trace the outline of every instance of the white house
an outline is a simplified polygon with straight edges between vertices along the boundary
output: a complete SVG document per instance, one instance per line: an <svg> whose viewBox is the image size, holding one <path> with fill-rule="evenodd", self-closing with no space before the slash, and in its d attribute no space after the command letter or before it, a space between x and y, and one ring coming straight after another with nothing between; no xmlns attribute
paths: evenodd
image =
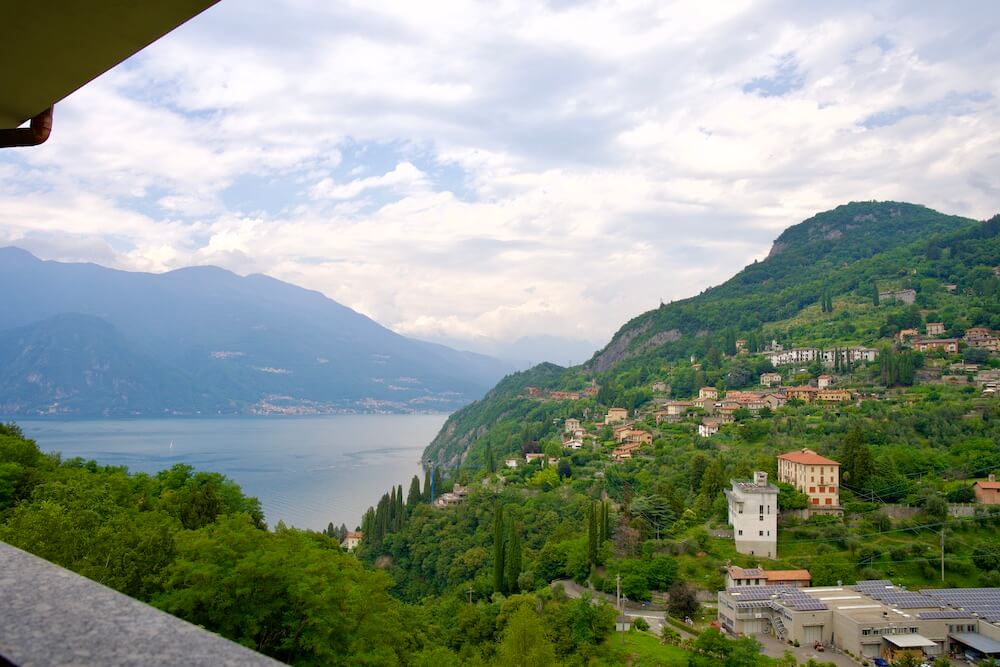
<svg viewBox="0 0 1000 667"><path fill-rule="evenodd" d="M728 514L729 522L733 527L736 552L773 559L777 558L777 534L778 488L768 482L766 471L756 471L752 481L732 480L732 488L725 491L728 502Z"/></svg>
<svg viewBox="0 0 1000 667"><path fill-rule="evenodd" d="M519 464L519 460L516 458L508 458L505 462L506 467L511 468L517 468Z"/></svg>
<svg viewBox="0 0 1000 667"><path fill-rule="evenodd" d="M363 531L348 531L342 545L343 548L350 552L357 548L363 538Z"/></svg>

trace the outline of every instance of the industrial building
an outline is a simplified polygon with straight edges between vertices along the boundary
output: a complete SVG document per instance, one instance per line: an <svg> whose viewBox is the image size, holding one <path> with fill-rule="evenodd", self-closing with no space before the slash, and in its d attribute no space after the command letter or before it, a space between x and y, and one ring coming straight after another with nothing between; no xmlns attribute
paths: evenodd
<svg viewBox="0 0 1000 667"><path fill-rule="evenodd" d="M1000 588L978 589L937 589L910 591L894 585L888 580L859 581L853 586L798 588L790 586L744 586L728 588L718 594L718 621L725 630L736 635L772 635L784 641L810 646L820 642L868 659L879 657L895 661L904 651L927 657L949 655L977 660L987 656L1000 657Z"/></svg>

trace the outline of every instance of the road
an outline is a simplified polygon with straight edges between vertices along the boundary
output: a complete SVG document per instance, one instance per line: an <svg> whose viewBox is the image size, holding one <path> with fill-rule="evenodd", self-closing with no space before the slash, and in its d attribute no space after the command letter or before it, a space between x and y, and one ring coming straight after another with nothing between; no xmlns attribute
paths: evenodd
<svg viewBox="0 0 1000 667"><path fill-rule="evenodd" d="M631 618L642 618L648 622L652 632L659 636L665 623L664 618L664 611L632 602L626 602L623 614ZM603 593L587 587L580 586L573 581L567 579L553 581L551 586L562 585L568 597L573 598L579 598L585 592L595 599L603 598L610 604L615 605L615 599L613 595ZM683 638L694 637L695 632L682 630L676 626L672 626Z"/></svg>

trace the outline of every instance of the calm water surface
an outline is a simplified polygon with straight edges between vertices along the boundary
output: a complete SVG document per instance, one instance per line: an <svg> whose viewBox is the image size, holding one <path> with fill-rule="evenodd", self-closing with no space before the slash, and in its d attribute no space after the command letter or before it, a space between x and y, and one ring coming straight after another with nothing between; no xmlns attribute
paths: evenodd
<svg viewBox="0 0 1000 667"><path fill-rule="evenodd" d="M178 463L187 463L199 470L220 472L239 483L245 492L260 499L270 526L281 520L296 527L322 529L330 522L355 528L365 510L393 485L403 484L405 494L414 473L423 477L419 462L422 451L440 429L448 415L349 415L305 417L264 417L176 419L17 421L27 436L35 439L44 451L60 451L65 458L80 456L108 465L126 465L130 470L153 473Z"/></svg>

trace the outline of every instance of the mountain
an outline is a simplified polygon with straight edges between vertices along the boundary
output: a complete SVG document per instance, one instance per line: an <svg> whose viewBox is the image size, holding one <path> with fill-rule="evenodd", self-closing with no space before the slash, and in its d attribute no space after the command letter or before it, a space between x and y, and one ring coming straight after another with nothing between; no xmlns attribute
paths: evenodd
<svg viewBox="0 0 1000 667"><path fill-rule="evenodd" d="M957 326L979 324L1000 328L1000 299L990 296L998 283L991 268L1000 264L1000 216L985 223L962 217L943 214L923 206L897 202L853 202L816 215L783 231L765 260L751 264L723 284L641 314L624 324L604 348L583 365L565 369L546 364L506 378L484 397L452 415L425 453L425 458L446 466L482 466L488 451L495 456L518 449L523 441L554 435L552 424L565 416L612 405L636 407L651 398L650 385L655 380L668 383L675 398L686 398L697 385L719 383L732 388L747 386L756 368L741 369L740 378L727 377L717 359L735 353L735 339L744 338L753 352L775 338L788 345L848 346L889 344L899 322L928 310ZM525 387L577 391L593 379L602 387L595 400L549 401L524 396ZM917 290L917 313L900 306L871 307L874 290L907 287ZM822 315L818 304L826 295L844 306L839 314ZM956 284L959 296L948 302L944 284ZM692 356L699 361L697 372L687 360ZM947 305L963 299L963 309Z"/></svg>
<svg viewBox="0 0 1000 667"><path fill-rule="evenodd" d="M142 414L199 413L450 410L479 396L512 366L491 358L405 338L321 294L262 275L240 276L216 267L195 267L159 274L125 272L95 265L43 261L18 248L1 248L0 257L0 375L0 411L12 414Z"/></svg>

